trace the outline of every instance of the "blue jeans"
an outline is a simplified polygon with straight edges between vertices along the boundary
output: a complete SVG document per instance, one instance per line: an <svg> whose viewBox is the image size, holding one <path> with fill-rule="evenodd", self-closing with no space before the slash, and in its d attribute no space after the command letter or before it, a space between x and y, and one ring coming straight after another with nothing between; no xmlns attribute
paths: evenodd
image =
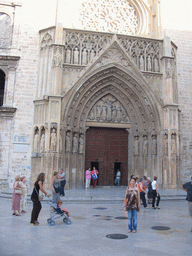
<svg viewBox="0 0 192 256"><path fill-rule="evenodd" d="M137 213L136 209L130 209L132 210L128 210L128 229L132 231L133 230L137 230Z"/></svg>

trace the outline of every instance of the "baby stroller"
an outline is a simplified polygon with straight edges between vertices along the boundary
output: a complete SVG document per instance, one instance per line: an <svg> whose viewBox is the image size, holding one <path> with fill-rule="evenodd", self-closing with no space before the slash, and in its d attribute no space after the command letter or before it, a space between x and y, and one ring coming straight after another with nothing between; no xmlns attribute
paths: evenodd
<svg viewBox="0 0 192 256"><path fill-rule="evenodd" d="M58 210L57 208L57 204L51 202L51 201L48 203L50 206L50 218L47 219L48 225L49 223L52 227L53 226L55 225L55 221L54 220L58 218L63 217L63 222L67 224L68 225L72 224L71 223L71 220L70 219L65 212L61 211L60 207Z"/></svg>

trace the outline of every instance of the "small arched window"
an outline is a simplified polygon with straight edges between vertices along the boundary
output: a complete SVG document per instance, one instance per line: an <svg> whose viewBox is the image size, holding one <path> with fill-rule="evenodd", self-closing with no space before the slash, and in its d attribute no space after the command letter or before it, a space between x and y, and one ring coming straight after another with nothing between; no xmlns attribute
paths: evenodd
<svg viewBox="0 0 192 256"><path fill-rule="evenodd" d="M3 99L4 95L5 81L5 74L1 69L0 71L0 106L3 106Z"/></svg>

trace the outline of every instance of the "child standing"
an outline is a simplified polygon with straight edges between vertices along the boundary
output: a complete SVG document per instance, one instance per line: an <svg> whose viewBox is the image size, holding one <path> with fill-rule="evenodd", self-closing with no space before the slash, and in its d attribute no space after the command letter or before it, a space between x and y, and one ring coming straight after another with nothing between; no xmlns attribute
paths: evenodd
<svg viewBox="0 0 192 256"><path fill-rule="evenodd" d="M26 210L27 197L28 189L28 185L24 182L26 182L26 179L24 175L22 178L21 176L21 179L20 184L22 193L21 196L21 200L20 209L21 213L26 213L25 209Z"/></svg>

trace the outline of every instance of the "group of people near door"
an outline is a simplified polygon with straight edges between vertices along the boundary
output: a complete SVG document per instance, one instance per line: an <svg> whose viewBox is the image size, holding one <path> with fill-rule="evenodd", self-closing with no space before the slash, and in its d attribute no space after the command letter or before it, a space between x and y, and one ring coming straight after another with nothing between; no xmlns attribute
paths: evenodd
<svg viewBox="0 0 192 256"><path fill-rule="evenodd" d="M92 180L93 188L96 188L97 183L98 179L98 175L99 173L94 166L92 172L91 170L88 166L85 172L85 190L90 189L90 185ZM120 185L120 180L121 174L120 170L117 170L116 176L115 179L115 185Z"/></svg>

